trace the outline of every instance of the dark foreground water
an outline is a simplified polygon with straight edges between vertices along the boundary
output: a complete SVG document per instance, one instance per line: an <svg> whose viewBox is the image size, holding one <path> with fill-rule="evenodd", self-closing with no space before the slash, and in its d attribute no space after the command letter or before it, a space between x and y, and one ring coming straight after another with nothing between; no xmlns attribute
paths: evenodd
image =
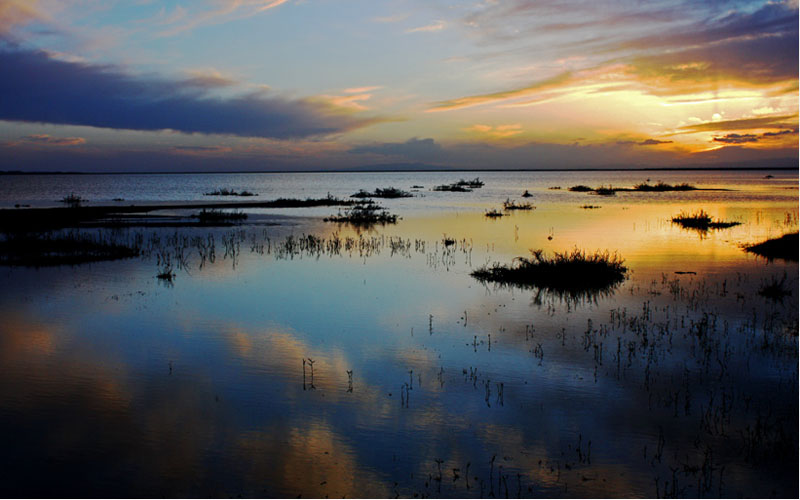
<svg viewBox="0 0 800 500"><path fill-rule="evenodd" d="M206 199L201 192L221 187L258 192L261 199L351 194L361 188L423 186L413 198L381 202L403 218L395 225L360 230L321 221L335 209L258 210L239 228L105 230L107 237L137 242L145 252L141 258L57 268L0 268L0 494L13 496L527 497L796 497L798 493L798 262L769 261L744 252L741 246L798 230L797 172L595 173L480 173L487 186L468 194L430 192L433 185L476 176L443 173L196 176L106 176L38 177L31 185L12 177L0 190L1 203L47 205L72 192L97 203L120 197L138 202ZM617 251L629 269L627 281L602 294L574 299L544 290L486 287L468 274L488 262L508 263L536 247L549 252L575 249ZM648 178L730 190L674 193L620 193L610 198L565 191L573 184L628 186ZM669 221L680 212L700 210L742 225L703 232L685 230ZM536 209L490 220L483 213L529 188ZM168 256L177 276L170 282L155 278ZM771 284L786 292L782 298L761 295Z"/></svg>

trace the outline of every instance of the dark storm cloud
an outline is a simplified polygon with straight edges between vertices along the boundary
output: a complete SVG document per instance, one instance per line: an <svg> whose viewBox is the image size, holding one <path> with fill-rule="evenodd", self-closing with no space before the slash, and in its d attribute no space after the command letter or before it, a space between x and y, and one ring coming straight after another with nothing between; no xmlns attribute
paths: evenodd
<svg viewBox="0 0 800 500"><path fill-rule="evenodd" d="M149 130L169 129L187 133L225 134L248 137L277 138L281 139L336 134L378 122L377 118L361 118L324 103L265 96L261 93L228 98L212 97L197 87L196 82L174 81L153 76L135 76L124 73L117 67L56 60L41 51L24 50L0 45L0 66L3 75L0 79L0 119L16 121L93 126L116 129Z"/></svg>
<svg viewBox="0 0 800 500"><path fill-rule="evenodd" d="M407 141L400 143L381 143L358 146L349 150L350 153L357 154L372 154L390 157L400 157L407 160L420 161L433 161L442 155L442 147L431 138L422 139L412 138Z"/></svg>

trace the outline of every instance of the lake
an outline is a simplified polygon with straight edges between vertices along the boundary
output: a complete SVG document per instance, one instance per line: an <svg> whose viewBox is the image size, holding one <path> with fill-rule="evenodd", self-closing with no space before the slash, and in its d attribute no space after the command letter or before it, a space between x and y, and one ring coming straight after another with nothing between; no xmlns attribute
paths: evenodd
<svg viewBox="0 0 800 500"><path fill-rule="evenodd" d="M139 245L139 257L71 266L0 266L0 429L3 496L262 497L796 497L798 493L798 261L766 258L745 251L743 247L798 231L798 171L595 171L591 172L447 172L0 176L0 208L63 206L58 200L73 193L95 206L231 200L202 194L221 188L255 192L253 199L340 197L390 186L410 191L414 197L376 200L399 218L396 224L361 227L324 221L337 207L245 209L248 219L236 226L85 228L81 231ZM625 279L598 292L573 294L542 286L517 287L481 282L470 274L483 266L509 265L534 251L608 253L624 259ZM664 192L618 192L613 197L567 190L575 185L628 187L646 182L688 183L704 190ZM701 210L733 227L703 230L682 227L671 218ZM465 193L432 191L434 186L479 177L486 185ZM508 199L534 206L487 218ZM158 279L167 262L175 277Z"/></svg>

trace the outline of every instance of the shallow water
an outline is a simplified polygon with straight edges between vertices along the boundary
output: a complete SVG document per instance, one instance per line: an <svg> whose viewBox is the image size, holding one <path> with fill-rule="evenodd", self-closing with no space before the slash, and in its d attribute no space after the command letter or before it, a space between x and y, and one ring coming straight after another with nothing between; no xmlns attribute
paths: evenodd
<svg viewBox="0 0 800 500"><path fill-rule="evenodd" d="M113 234L123 240L140 233L152 250L139 259L54 268L0 268L0 422L5 496L369 496L517 497L798 496L798 263L767 261L742 251L741 246L798 230L797 172L763 172L251 174L224 176L38 176L36 183L3 182L0 203L46 205L71 192L98 203L118 197L139 201L208 200L201 192L220 187L259 192L259 198L346 196L362 188L426 186L415 198L380 201L403 218L397 224L360 231L320 220L333 209L251 210L250 225L230 229L128 229ZM468 274L485 263L506 263L536 247L550 252L574 249L617 251L629 269L628 280L606 294L577 302L540 290L483 286ZM674 193L621 193L609 198L565 191L573 184L628 186L648 179L729 190ZM669 221L674 214L700 209L742 225L704 233L682 229ZM490 221L482 214L529 188L535 208ZM472 193L438 193L429 187L479 175L487 186ZM185 258L172 284L156 278L159 255ZM786 298L772 301L757 292L785 275ZM201 259L195 237L207 241L214 234L215 260ZM444 234L458 242L445 248Z"/></svg>

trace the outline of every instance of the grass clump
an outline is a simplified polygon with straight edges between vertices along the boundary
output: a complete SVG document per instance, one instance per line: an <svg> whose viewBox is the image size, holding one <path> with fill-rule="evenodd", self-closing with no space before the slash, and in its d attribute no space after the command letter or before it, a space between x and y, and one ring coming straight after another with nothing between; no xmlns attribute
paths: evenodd
<svg viewBox="0 0 800 500"><path fill-rule="evenodd" d="M493 210L486 211L484 215L488 218L493 218L491 219L503 217L505 214L496 209L491 209Z"/></svg>
<svg viewBox="0 0 800 500"><path fill-rule="evenodd" d="M601 206L593 205L583 205L578 208L585 209L597 209L601 208Z"/></svg>
<svg viewBox="0 0 800 500"><path fill-rule="evenodd" d="M472 192L472 189L462 186L455 184L446 184L444 185L439 185L434 187L432 191L453 192Z"/></svg>
<svg viewBox="0 0 800 500"><path fill-rule="evenodd" d="M527 202L523 203L516 203L515 200L511 200L507 198L503 205L504 210L508 211L515 210L531 210L535 208L532 204Z"/></svg>
<svg viewBox="0 0 800 500"><path fill-rule="evenodd" d="M412 193L393 187L389 187L384 189L378 188L375 191L371 193L362 189L350 196L352 198L387 198L391 199L396 198L402 198L413 197Z"/></svg>
<svg viewBox="0 0 800 500"><path fill-rule="evenodd" d="M697 188L687 183L684 183L672 185L660 181L653 185L646 182L638 184L633 187L633 191L654 192L681 191L688 191L697 190Z"/></svg>
<svg viewBox="0 0 800 500"><path fill-rule="evenodd" d="M720 229L732 227L741 224L741 222L735 221L725 221L715 220L702 209L690 214L682 211L679 215L672 218L672 222L678 224L684 228L706 231L710 229Z"/></svg>
<svg viewBox="0 0 800 500"><path fill-rule="evenodd" d="M568 188L568 191L575 192L589 192L594 191L594 189L588 186L584 185L577 185Z"/></svg>
<svg viewBox="0 0 800 500"><path fill-rule="evenodd" d="M60 201L65 204L72 207L77 207L87 200L72 192L71 194L63 197Z"/></svg>
<svg viewBox="0 0 800 500"><path fill-rule="evenodd" d="M460 179L459 181L454 183L435 186L432 190L436 191L459 192L470 192L474 189L483 187L486 184L477 177L475 179L469 180Z"/></svg>
<svg viewBox="0 0 800 500"><path fill-rule="evenodd" d="M746 251L760 256L770 260L778 258L790 261L798 261L798 232L783 235L779 238L770 239L755 245L745 247Z"/></svg>
<svg viewBox="0 0 800 500"><path fill-rule="evenodd" d="M31 233L7 234L5 239L0 240L0 265L39 267L65 265L76 265L91 262L121 259L135 257L141 254L138 249L114 240L110 235L92 235L73 231L65 234L57 234L49 233L43 234Z"/></svg>
<svg viewBox="0 0 800 500"><path fill-rule="evenodd" d="M595 189L594 188L594 193L598 195L605 196L612 196L616 195L616 191L618 190L612 187L613 186L603 187L602 186Z"/></svg>
<svg viewBox="0 0 800 500"><path fill-rule="evenodd" d="M205 196L237 196L244 197L257 196L257 193L255 193L245 190L238 192L234 190L225 188L222 188L209 192L204 193Z"/></svg>
<svg viewBox="0 0 800 500"><path fill-rule="evenodd" d="M391 214L380 206L374 203L361 203L346 209L344 213L340 212L339 214L330 216L323 220L327 222L348 223L357 226L369 226L379 224L383 225L396 223L398 218L396 214Z"/></svg>
<svg viewBox="0 0 800 500"><path fill-rule="evenodd" d="M525 190L521 196L524 198L528 198L534 196L527 190Z"/></svg>
<svg viewBox="0 0 800 500"><path fill-rule="evenodd" d="M232 224L243 221L248 217L246 213L239 211L230 212L216 209L203 209L192 217L198 219L201 224Z"/></svg>
<svg viewBox="0 0 800 500"><path fill-rule="evenodd" d="M764 282L758 292L758 294L775 302L783 302L784 298L792 294L791 290L786 283L788 277L785 272L779 281L774 275L770 282Z"/></svg>
<svg viewBox="0 0 800 500"><path fill-rule="evenodd" d="M469 180L460 179L455 185L464 187L475 188L481 188L486 184L478 178L480 177L476 177L475 179Z"/></svg>
<svg viewBox="0 0 800 500"><path fill-rule="evenodd" d="M532 258L518 257L509 265L496 264L484 266L472 272L471 276L480 281L486 283L532 288L537 288L555 293L560 296L575 299L589 298L612 289L626 278L627 269L624 265L624 260L617 255L599 251L588 255L583 250L575 249L571 252L555 253L553 257L546 256L543 250L531 250Z"/></svg>

